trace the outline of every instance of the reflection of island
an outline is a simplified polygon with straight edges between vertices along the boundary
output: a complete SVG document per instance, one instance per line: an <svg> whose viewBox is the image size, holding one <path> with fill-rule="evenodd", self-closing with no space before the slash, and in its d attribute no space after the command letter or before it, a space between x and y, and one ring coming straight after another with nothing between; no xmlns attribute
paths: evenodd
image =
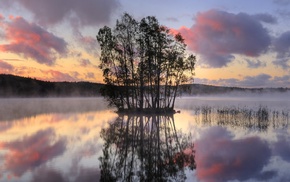
<svg viewBox="0 0 290 182"><path fill-rule="evenodd" d="M130 116L120 115L114 122L110 123L108 128L102 130L101 135L105 142L103 148L103 155L100 159L101 177L101 181L116 181L120 180L125 181L166 181L170 180L177 181L184 181L186 178L184 171L187 167L192 170L195 168L193 145L187 136L185 136L175 130L176 129L173 115L145 115L138 115Z"/></svg>

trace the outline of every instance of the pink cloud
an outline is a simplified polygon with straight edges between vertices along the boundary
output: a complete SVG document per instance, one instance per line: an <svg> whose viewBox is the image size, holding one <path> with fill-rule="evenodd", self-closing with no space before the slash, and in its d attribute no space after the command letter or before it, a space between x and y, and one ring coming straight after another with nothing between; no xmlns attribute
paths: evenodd
<svg viewBox="0 0 290 182"><path fill-rule="evenodd" d="M14 175L16 176L20 176L27 171L39 166L44 163L61 154L65 151L65 140L61 140L54 142L55 135L53 129L48 129L39 131L35 134L31 136L27 136L20 140L9 142L0 143L0 149L8 150L8 153L4 155L4 167Z"/></svg>
<svg viewBox="0 0 290 182"><path fill-rule="evenodd" d="M66 73L63 73L59 71L53 70L50 70L46 71L42 71L49 79L51 81L76 81L77 79Z"/></svg>
<svg viewBox="0 0 290 182"><path fill-rule="evenodd" d="M247 56L256 57L267 51L270 44L271 43L269 33L263 26L258 18L244 13L234 14L217 10L211 10L197 14L195 24L190 28L182 27L178 30L184 37L186 42L191 50L201 55L203 64L209 67L220 67L227 66L234 58L234 54L238 54Z"/></svg>
<svg viewBox="0 0 290 182"><path fill-rule="evenodd" d="M34 59L38 62L44 64L50 65L54 64L58 56L66 54L67 48L67 43L62 39L47 31L41 27L34 23L27 22L24 18L20 17L10 17L10 21L5 22L5 21L0 22L0 26L4 27L5 33L5 39L10 43L0 45L0 51L5 52L10 52L14 53L19 54L26 58L30 58Z"/></svg>

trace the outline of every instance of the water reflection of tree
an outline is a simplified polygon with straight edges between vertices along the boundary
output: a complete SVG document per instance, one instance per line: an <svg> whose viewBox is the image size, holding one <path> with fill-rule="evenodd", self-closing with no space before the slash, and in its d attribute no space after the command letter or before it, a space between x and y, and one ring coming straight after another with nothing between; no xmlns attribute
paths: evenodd
<svg viewBox="0 0 290 182"><path fill-rule="evenodd" d="M176 130L174 119L173 115L145 115L137 115L131 116L119 115L115 121L109 124L109 127L101 130L101 136L105 142L103 148L103 155L100 159L101 177L101 181L184 181L186 177L184 172L185 168L193 170L195 167L193 144L189 137Z"/></svg>

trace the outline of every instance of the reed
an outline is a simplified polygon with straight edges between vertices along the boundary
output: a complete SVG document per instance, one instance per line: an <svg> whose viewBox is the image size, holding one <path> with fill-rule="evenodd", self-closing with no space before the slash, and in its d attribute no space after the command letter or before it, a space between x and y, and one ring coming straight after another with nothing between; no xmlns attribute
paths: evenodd
<svg viewBox="0 0 290 182"><path fill-rule="evenodd" d="M289 122L289 110L272 110L265 106L260 106L257 108L252 108L242 107L244 108L236 107L221 107L203 106L195 108L194 112L197 122L202 122L203 124L207 124L228 125L234 127L241 127L251 129L256 129L262 131L266 131L269 127L276 128L283 128L288 126Z"/></svg>

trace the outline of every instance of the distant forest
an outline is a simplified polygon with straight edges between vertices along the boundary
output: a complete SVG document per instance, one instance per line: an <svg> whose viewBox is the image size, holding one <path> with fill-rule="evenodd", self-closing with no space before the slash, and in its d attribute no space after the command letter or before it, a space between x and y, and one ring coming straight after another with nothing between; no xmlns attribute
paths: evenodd
<svg viewBox="0 0 290 182"><path fill-rule="evenodd" d="M16 76L12 75L0 74L0 97L4 98L5 97L96 97L101 96L101 90L104 84L88 82L55 82L43 81L31 78ZM212 95L219 94L223 94L227 95L233 93L244 93L259 94L276 92L281 93L289 92L290 88L254 88L250 89L248 88L228 87L214 86L199 84L186 84L180 86L180 90L179 94L185 96Z"/></svg>
<svg viewBox="0 0 290 182"><path fill-rule="evenodd" d="M0 74L0 97L90 97L101 96L100 90L103 84L94 83L86 82L54 82L42 81L30 78L21 77L17 76Z"/></svg>

